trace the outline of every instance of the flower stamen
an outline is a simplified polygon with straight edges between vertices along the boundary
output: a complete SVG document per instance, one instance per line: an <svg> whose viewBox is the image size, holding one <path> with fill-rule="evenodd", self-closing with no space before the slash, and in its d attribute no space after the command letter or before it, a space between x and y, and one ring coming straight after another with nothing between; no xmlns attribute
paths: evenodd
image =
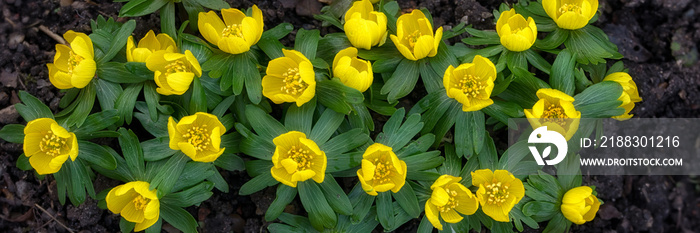
<svg viewBox="0 0 700 233"><path fill-rule="evenodd" d="M222 37L235 37L244 38L243 35L242 25L240 24L232 24L225 27L222 32Z"/></svg>
<svg viewBox="0 0 700 233"><path fill-rule="evenodd" d="M474 98L481 93L481 91L485 89L487 85L483 85L481 82L477 81L481 78L470 74L463 76L461 80L460 79L458 84L457 82L454 86L462 90L463 93Z"/></svg>
<svg viewBox="0 0 700 233"><path fill-rule="evenodd" d="M166 70L165 74L166 76L174 73L183 72L190 72L190 69L180 60L176 60L165 66L165 70Z"/></svg>
<svg viewBox="0 0 700 233"><path fill-rule="evenodd" d="M68 147L66 139L59 137L56 135L51 131L47 131L47 132L39 144L40 150L53 157L55 157L60 154L62 149Z"/></svg>
<svg viewBox="0 0 700 233"><path fill-rule="evenodd" d="M550 104L545 110L543 113L542 118L545 118L544 121L553 122L563 126L566 124L566 118L568 118L564 111L564 110L561 106L553 105L555 104Z"/></svg>
<svg viewBox="0 0 700 233"><path fill-rule="evenodd" d="M448 202L443 206L437 206L437 207L439 211L444 213L456 208L457 207L459 206L459 202L457 201L455 197L456 197L458 193L455 191L448 188L446 188L444 189L449 196Z"/></svg>
<svg viewBox="0 0 700 233"><path fill-rule="evenodd" d="M495 205L500 206L510 197L510 194L508 190L509 189L509 185L505 185L500 182L497 182L497 180L494 180L494 183L492 183L486 186L486 191L485 195L487 196L487 203L491 205Z"/></svg>
<svg viewBox="0 0 700 233"><path fill-rule="evenodd" d="M132 202L137 210L144 210L150 201L150 199L146 199L142 197L144 196L138 195L132 200Z"/></svg>
<svg viewBox="0 0 700 233"><path fill-rule="evenodd" d="M559 8L559 12L560 14L564 14L568 12L574 12L578 14L582 14L582 10L581 7L575 4L564 4Z"/></svg>
<svg viewBox="0 0 700 233"><path fill-rule="evenodd" d="M415 30L414 32L405 36L405 40L407 40L409 44L411 50L412 52L418 40L423 34L418 30Z"/></svg>
<svg viewBox="0 0 700 233"><path fill-rule="evenodd" d="M299 72L299 68L289 68L286 72L282 74L284 85L279 89L288 94L295 95L303 92L308 86L308 84L302 80Z"/></svg>
<svg viewBox="0 0 700 233"><path fill-rule="evenodd" d="M206 150L210 143L210 135L207 128L207 125L202 125L201 127L195 126L188 129L186 134L183 135L189 144L193 145L197 151L201 151Z"/></svg>
<svg viewBox="0 0 700 233"><path fill-rule="evenodd" d="M79 63L85 59L81 56L76 54L71 50L69 54L68 65L68 74L71 75L72 75L74 68L81 64Z"/></svg>
<svg viewBox="0 0 700 233"><path fill-rule="evenodd" d="M305 150L300 146L292 146L290 150L287 152L290 158L297 163L297 171L301 171L311 169L311 167L315 164L312 162L313 156L309 153L310 151L309 150Z"/></svg>
<svg viewBox="0 0 700 233"><path fill-rule="evenodd" d="M391 183L390 176L391 178L392 170L394 168L390 161L386 161L389 160L385 158L380 160L380 158L376 158L374 161L376 165L376 166L373 178L375 182L375 185L389 183Z"/></svg>

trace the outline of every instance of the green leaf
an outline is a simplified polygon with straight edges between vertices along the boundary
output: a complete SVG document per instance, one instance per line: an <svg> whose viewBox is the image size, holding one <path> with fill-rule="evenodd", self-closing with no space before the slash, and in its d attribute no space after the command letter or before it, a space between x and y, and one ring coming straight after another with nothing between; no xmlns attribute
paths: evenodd
<svg viewBox="0 0 700 233"><path fill-rule="evenodd" d="M319 40L320 40L320 30L306 30L302 28L297 31L295 40L295 44L294 49L297 51L301 52L304 56L310 60L315 60Z"/></svg>
<svg viewBox="0 0 700 233"><path fill-rule="evenodd" d="M105 169L113 170L117 167L117 163L115 159L110 152L103 147L97 144L87 141L83 141L78 141L79 154L78 158L83 159L93 165L99 166Z"/></svg>
<svg viewBox="0 0 700 233"><path fill-rule="evenodd" d="M149 110L149 114L152 121L157 121L158 119L158 111L157 109L159 105L158 103L160 100L160 96L157 92L155 83L151 82L147 82L145 83L144 84L144 98L146 102L147 106Z"/></svg>
<svg viewBox="0 0 700 233"><path fill-rule="evenodd" d="M111 62L106 62L97 67L97 74L100 79L114 83L140 83L148 80L152 80L154 75L152 71L148 70L144 63L132 62L125 63Z"/></svg>
<svg viewBox="0 0 700 233"><path fill-rule="evenodd" d="M530 49L523 52L526 56L528 62L538 69L547 74L550 74L550 71L552 67L552 65L548 62L539 54L533 50Z"/></svg>
<svg viewBox="0 0 700 233"><path fill-rule="evenodd" d="M337 53L341 50L352 46L352 45L345 35L344 33L329 33L319 40L317 53L317 57L325 60L326 61L332 61ZM313 17L319 16L318 14ZM325 17L324 15L320 17Z"/></svg>
<svg viewBox="0 0 700 233"><path fill-rule="evenodd" d="M310 180L303 182L298 182L298 190L300 199L304 208L309 214L309 219L312 225L318 230L325 228L332 228L336 226L337 222L337 216L328 203L324 195L318 185L314 182Z"/></svg>
<svg viewBox="0 0 700 233"><path fill-rule="evenodd" d="M315 98L311 100L300 107L298 107L294 104L290 105L285 115L285 127L289 130L293 130L302 132L306 134L310 134L311 133L313 117L316 106Z"/></svg>
<svg viewBox="0 0 700 233"><path fill-rule="evenodd" d="M219 158L217 158L214 162L215 165L229 171L236 171L234 170L243 171L245 168L245 164L243 160L238 156L232 153L228 153L228 151L224 152Z"/></svg>
<svg viewBox="0 0 700 233"><path fill-rule="evenodd" d="M150 189L156 189L158 192L158 196L161 197L168 194L171 190L175 184L183 170L187 162L191 159L185 155L181 152L178 152L169 159L159 170L154 178L150 183Z"/></svg>
<svg viewBox="0 0 700 233"><path fill-rule="evenodd" d="M203 6L210 9L219 11L222 9L224 9L231 8L229 4L222 0L199 0L201 1L197 1L197 3L202 5Z"/></svg>
<svg viewBox="0 0 700 233"><path fill-rule="evenodd" d="M535 47L540 48L538 49L549 50L555 49L558 47L563 43L569 38L570 30L561 29L557 27L554 31L548 34L545 38L541 40L537 40L535 43Z"/></svg>
<svg viewBox="0 0 700 233"><path fill-rule="evenodd" d="M407 214L414 218L418 217L421 211L418 201L412 187L409 183L405 183L403 187L398 192L393 194L393 196L396 200L396 201Z"/></svg>
<svg viewBox="0 0 700 233"><path fill-rule="evenodd" d="M169 144L169 137L160 137L148 140L141 143L144 155L144 161L157 161L165 158L172 155L178 151L170 149Z"/></svg>
<svg viewBox="0 0 700 233"><path fill-rule="evenodd" d="M131 0L126 4L122 7L119 13L119 17L136 17L145 15L150 14L156 11L169 2L170 1L164 0ZM128 33L129 36L132 33Z"/></svg>
<svg viewBox="0 0 700 233"><path fill-rule="evenodd" d="M124 128L120 128L119 133L121 134L118 139L122 152L125 157L126 163L130 172L134 176L138 179L144 178L145 174L145 167L144 163L143 152L140 145L138 137L130 130Z"/></svg>
<svg viewBox="0 0 700 233"><path fill-rule="evenodd" d="M336 112L331 109L326 109L320 117L316 123L311 131L309 138L318 144L323 145L333 134L338 128L343 121L344 115Z"/></svg>
<svg viewBox="0 0 700 233"><path fill-rule="evenodd" d="M78 95L80 91L81 90L76 88L72 88L66 90L64 95L59 102L59 108L64 109L68 107L75 99Z"/></svg>
<svg viewBox="0 0 700 233"><path fill-rule="evenodd" d="M272 177L270 173L264 173L260 175L255 177L250 180L241 186L238 195L249 195L259 191L269 186L280 184ZM284 185L283 183L279 185ZM300 182L303 183L305 182Z"/></svg>
<svg viewBox="0 0 700 233"><path fill-rule="evenodd" d="M279 58L284 56L282 49L284 49L284 45L277 39L273 38L270 37L272 36L265 36L265 34L263 34L263 35L259 41L258 40L257 46L271 59ZM289 27L293 27L290 24ZM279 24L278 27L280 26Z"/></svg>
<svg viewBox="0 0 700 233"><path fill-rule="evenodd" d="M349 151L353 149L363 145L370 140L369 136L362 131L362 129L354 129L338 135L329 140L325 143L319 146L327 155L338 155Z"/></svg>
<svg viewBox="0 0 700 233"><path fill-rule="evenodd" d="M111 109L96 113L88 116L82 126L81 126L73 131L76 135L98 131L108 127L112 125L119 120L118 112L114 109Z"/></svg>
<svg viewBox="0 0 700 233"><path fill-rule="evenodd" d="M455 126L455 146L457 155L461 157L463 156L468 157L474 154L479 154L482 148L484 141L485 123L484 114L480 111L476 111L472 112L466 112L458 114Z"/></svg>
<svg viewBox="0 0 700 233"><path fill-rule="evenodd" d="M131 124L132 119L134 111L134 106L144 84L138 83L140 84L132 84L128 85L124 91L119 97L116 102L115 107L119 112L122 121L124 121L128 124ZM118 125L122 125L119 122Z"/></svg>
<svg viewBox="0 0 700 233"><path fill-rule="evenodd" d="M27 157L23 152L21 155L17 157L16 166L21 170L25 171L32 170L33 168L29 162L29 157Z"/></svg>
<svg viewBox="0 0 700 233"><path fill-rule="evenodd" d="M211 163L203 163L191 161L186 164L184 169L177 181L171 190L172 192L176 192L188 187L193 187L194 185L202 183L206 179L212 176L217 172Z"/></svg>
<svg viewBox="0 0 700 233"><path fill-rule="evenodd" d="M455 176L459 176L460 171L462 167L462 159L456 155L454 145L450 144L445 144L444 150L445 156L445 160L438 170L439 173L444 174Z"/></svg>
<svg viewBox="0 0 700 233"><path fill-rule="evenodd" d="M498 156L494 142L487 131L481 131L485 136L484 143L484 147L482 151L478 154L478 158L480 166L480 168L485 169L489 169L494 170L498 165Z"/></svg>
<svg viewBox="0 0 700 233"><path fill-rule="evenodd" d="M167 128L168 120L165 115L161 115L157 121L153 122L147 114L137 112L134 115L138 120L146 131L147 131L151 134L156 137L168 137L168 132Z"/></svg>
<svg viewBox="0 0 700 233"><path fill-rule="evenodd" d="M124 47L128 38L134 30L136 26L136 22L133 20L129 20L121 26L119 30L114 36L110 44L110 48L104 55L100 57L96 57L96 63L99 64L110 61ZM153 3L159 4L165 0L157 0L152 2ZM122 9L126 8L126 6Z"/></svg>
<svg viewBox="0 0 700 233"><path fill-rule="evenodd" d="M213 194L212 189L214 185L210 182L201 182L195 186L179 192L169 194L160 201L176 206L186 208L193 205L198 205L202 202L210 198Z"/></svg>
<svg viewBox="0 0 700 233"><path fill-rule="evenodd" d="M586 27L576 30L570 31L571 34L569 38L565 43L566 47L578 56L576 57L578 62L582 64L590 64L605 63L605 59L610 59L608 58L617 59L622 58L622 55L617 52L617 46L610 42L606 34L600 29L591 25L587 25Z"/></svg>
<svg viewBox="0 0 700 233"><path fill-rule="evenodd" d="M19 97L22 103L15 104L15 108L19 114L23 117L24 120L28 122L40 118L49 118L54 119L53 114L49 107L44 104L38 99L30 94L24 91L19 91Z"/></svg>
<svg viewBox="0 0 700 233"><path fill-rule="evenodd" d="M84 122L94 105L95 97L96 95L95 84L91 82L86 87L82 89L76 101L77 105L70 115L65 119L65 124L70 127L74 125L80 127Z"/></svg>
<svg viewBox="0 0 700 233"><path fill-rule="evenodd" d="M373 63L372 65L372 69L374 73L378 73L393 72L397 67L400 62L404 60L404 58L400 57L390 57L392 58L387 58L378 60Z"/></svg>
<svg viewBox="0 0 700 233"><path fill-rule="evenodd" d="M357 90L344 85L337 77L330 80L325 80L317 82L316 90L316 94L318 102L327 107L332 109L337 112L344 114L349 114L354 109L351 104L360 104L364 99L363 94Z"/></svg>
<svg viewBox="0 0 700 233"><path fill-rule="evenodd" d="M522 107L515 103L498 100L494 100L493 104L488 106L482 110L482 112L496 119L502 123L507 125L509 118L518 118L524 116L524 112Z"/></svg>
<svg viewBox="0 0 700 233"><path fill-rule="evenodd" d="M572 223L568 220L561 214L556 214L548 223L544 230L543 229L543 233L550 233L567 232L570 227Z"/></svg>
<svg viewBox="0 0 700 233"><path fill-rule="evenodd" d="M280 216L288 204L296 197L297 193L297 189L286 185L278 185L276 193L276 197L274 201L270 205L267 210L265 214L265 220L269 222L273 221Z"/></svg>
<svg viewBox="0 0 700 233"><path fill-rule="evenodd" d="M394 221L395 223L394 214L393 203L391 194L387 192L378 193L376 200L376 207L377 217L381 225L386 229L390 229L394 228Z"/></svg>
<svg viewBox="0 0 700 233"><path fill-rule="evenodd" d="M340 214L347 215L351 215L353 210L352 205L349 199L335 179L332 175L326 174L323 182L318 185L321 189L322 192L331 208L336 212Z"/></svg>
<svg viewBox="0 0 700 233"><path fill-rule="evenodd" d="M250 56L250 53L245 53L249 56L246 64L246 67L242 67L240 71L245 78L245 85L249 100L255 104L259 104L262 98L262 83L260 73L258 69L256 64L255 59Z"/></svg>
<svg viewBox="0 0 700 233"><path fill-rule="evenodd" d="M198 78L195 78L193 82L191 100L190 98L189 113L193 114L197 112L207 112L207 102L206 104L207 98L203 88Z"/></svg>
<svg viewBox="0 0 700 233"><path fill-rule="evenodd" d="M565 50L560 51L555 60L552 67L553 67L550 78L550 83L552 87L565 93L568 95L573 96L575 89L575 85L574 68L576 61L576 54L572 54L568 49L563 49Z"/></svg>
<svg viewBox="0 0 700 233"><path fill-rule="evenodd" d="M0 139L2 139L8 142L20 144L24 142L24 130L25 126L24 125L14 124L8 124L3 127L0 131Z"/></svg>
<svg viewBox="0 0 700 233"><path fill-rule="evenodd" d="M391 103L395 102L399 99L409 94L414 88L417 82L419 75L419 65L417 62L406 59L403 59L399 64L394 72L391 77L381 89L381 94L388 94L387 100Z"/></svg>
<svg viewBox="0 0 700 233"><path fill-rule="evenodd" d="M375 199L375 196L368 195L361 187L361 184L358 182L350 192L348 196L353 206L353 212L351 216L351 220L353 224L357 224L365 218L370 210Z"/></svg>
<svg viewBox="0 0 700 233"><path fill-rule="evenodd" d="M160 215L162 219L166 221L174 227L184 232L196 232L198 224L194 217L181 207L173 206L163 203L162 202L160 211Z"/></svg>
<svg viewBox="0 0 700 233"><path fill-rule="evenodd" d="M620 115L624 113L624 109L618 107L623 103L617 99L622 94L622 87L617 83L609 81L605 81L593 85L589 87L582 92L575 96L574 106L582 113L582 118L605 118Z"/></svg>
<svg viewBox="0 0 700 233"><path fill-rule="evenodd" d="M212 182L216 188L222 192L227 193L229 192L229 186L227 182L223 177L218 171L215 171L212 175L208 177L207 176L207 180ZM213 169L215 170L215 168L211 168Z"/></svg>
<svg viewBox="0 0 700 233"><path fill-rule="evenodd" d="M444 91L443 83L442 81L443 77L434 71L432 66L427 63L420 63L419 71L424 85L428 93L439 91Z"/></svg>
<svg viewBox="0 0 700 233"><path fill-rule="evenodd" d="M135 224L134 222L130 222L125 219L122 216L119 223L121 233L128 233L132 232L135 226Z"/></svg>
<svg viewBox="0 0 700 233"><path fill-rule="evenodd" d="M100 105L100 109L114 109L116 101L123 91L121 85L114 83L101 79L97 79L92 81L96 84L96 93L98 101Z"/></svg>
<svg viewBox="0 0 700 233"><path fill-rule="evenodd" d="M161 33L162 32L167 34L172 38L177 38L176 20L175 9L175 3L173 2L169 2L160 8Z"/></svg>
<svg viewBox="0 0 700 233"><path fill-rule="evenodd" d="M245 113L251 125L256 132L259 136L267 141L271 141L276 137L280 135L288 132L288 130L280 123L270 115L266 113L261 109L255 106L251 105L247 105Z"/></svg>

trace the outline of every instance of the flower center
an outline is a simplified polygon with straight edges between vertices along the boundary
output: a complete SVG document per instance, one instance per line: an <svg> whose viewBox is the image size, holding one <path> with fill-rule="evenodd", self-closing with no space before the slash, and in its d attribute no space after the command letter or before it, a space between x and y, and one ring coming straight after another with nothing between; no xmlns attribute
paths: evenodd
<svg viewBox="0 0 700 233"><path fill-rule="evenodd" d="M197 151L201 151L205 150L210 143L209 136L210 138L209 133L207 127L207 125L202 125L202 127L195 126L188 129L186 134L183 135L184 138L187 139L188 143L194 146Z"/></svg>
<svg viewBox="0 0 700 233"><path fill-rule="evenodd" d="M42 137L41 143L39 143L40 150L53 157L55 157L60 154L62 148L67 148L67 146L66 139L58 137L57 135L53 134L53 132L52 131L48 131L45 135L43 139Z"/></svg>
<svg viewBox="0 0 700 233"><path fill-rule="evenodd" d="M543 120L545 121L552 122L562 125L564 125L567 117L562 107L552 104L547 107L543 113L542 118L547 118Z"/></svg>
<svg viewBox="0 0 700 233"><path fill-rule="evenodd" d="M176 60L165 66L166 71L165 74L166 76L170 74L181 72L189 72L189 70L187 66L185 65L183 61L179 60Z"/></svg>
<svg viewBox="0 0 700 233"><path fill-rule="evenodd" d="M410 49L411 47L411 51L413 51L413 49L418 40L422 34L419 30L415 30L414 32L405 36L405 38L409 43Z"/></svg>
<svg viewBox="0 0 700 233"><path fill-rule="evenodd" d="M138 195L132 201L132 202L137 210L144 210L149 202L150 202L150 199L146 199L142 197L144 196Z"/></svg>
<svg viewBox="0 0 700 233"><path fill-rule="evenodd" d="M375 182L375 184L391 183L390 176L392 173L393 165L388 161L383 161L378 158L374 160L374 162L376 166L374 174L373 179Z"/></svg>
<svg viewBox="0 0 700 233"><path fill-rule="evenodd" d="M72 74L75 67L77 67L84 58L81 56L76 54L72 51L71 50L69 54L68 65L68 73L71 74Z"/></svg>
<svg viewBox="0 0 700 233"><path fill-rule="evenodd" d="M559 12L560 14L564 14L568 12L574 12L578 14L582 14L582 10L580 6L576 4L564 4L559 8Z"/></svg>
<svg viewBox="0 0 700 233"><path fill-rule="evenodd" d="M296 162L298 167L296 171L301 171L311 169L311 167L315 164L312 162L313 156L309 154L309 150L305 150L300 146L292 146L290 150L288 152L289 158L290 158Z"/></svg>
<svg viewBox="0 0 700 233"><path fill-rule="evenodd" d="M486 88L486 86L482 84L477 80L480 77L476 77L470 74L464 76L460 81L459 79L459 83L455 84L456 87L462 90L463 93L474 98L480 93L480 91Z"/></svg>
<svg viewBox="0 0 700 233"><path fill-rule="evenodd" d="M448 202L443 206L438 206L438 210L441 212L447 212L459 206L459 202L456 200L457 192L448 188L445 188L445 190L449 196Z"/></svg>
<svg viewBox="0 0 700 233"><path fill-rule="evenodd" d="M487 186L486 187L487 203L491 205L494 205L501 206L509 197L508 185L504 185L500 182L496 182L498 183L493 183Z"/></svg>
<svg viewBox="0 0 700 233"><path fill-rule="evenodd" d="M242 25L240 24L232 24L234 25L229 25L224 28L222 32L222 37L236 37L243 38L242 27Z"/></svg>
<svg viewBox="0 0 700 233"><path fill-rule="evenodd" d="M309 85L303 81L300 76L298 68L290 68L286 72L282 74L285 85L280 88L283 91L288 94L296 95L304 91Z"/></svg>

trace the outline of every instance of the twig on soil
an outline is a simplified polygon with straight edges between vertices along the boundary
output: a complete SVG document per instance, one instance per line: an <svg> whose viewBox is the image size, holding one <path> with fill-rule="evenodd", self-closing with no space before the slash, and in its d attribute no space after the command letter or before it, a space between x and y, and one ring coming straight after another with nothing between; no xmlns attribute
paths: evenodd
<svg viewBox="0 0 700 233"><path fill-rule="evenodd" d="M39 25L38 28L43 32L53 39L62 44L67 45L67 43L62 37L48 29L47 27L43 25Z"/></svg>
<svg viewBox="0 0 700 233"><path fill-rule="evenodd" d="M69 232L72 233L74 233L74 231L68 227L58 220L47 211L43 208L37 204L35 204L35 206L46 214L59 224L61 226Z"/></svg>

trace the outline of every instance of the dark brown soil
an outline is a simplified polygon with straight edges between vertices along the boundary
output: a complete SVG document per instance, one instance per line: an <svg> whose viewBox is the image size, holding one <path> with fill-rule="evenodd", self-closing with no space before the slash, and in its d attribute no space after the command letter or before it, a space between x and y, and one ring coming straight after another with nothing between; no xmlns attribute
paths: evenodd
<svg viewBox="0 0 700 233"><path fill-rule="evenodd" d="M700 70L697 43L700 39L700 4L692 0L601 0L602 13L596 25L607 33L625 57L623 61L637 84L643 100L632 113L640 117L700 117ZM21 90L26 90L48 104L52 110L57 111L60 92L50 84L45 64L52 61L56 42L38 27L44 26L50 31L59 35L70 29L90 33L89 21L100 15L116 17L121 4L97 0L75 1L70 5L61 7L58 3L72 1L38 0L0 0L0 127L14 123L24 123L11 105L18 102L17 93ZM592 223L573 227L574 232L692 232L700 230L700 179L684 176L585 176L584 184L597 186L598 195L605 203ZM89 200L81 206L59 205L55 192L55 180L50 176L43 180L36 179L32 172L21 171L15 167L16 158L22 153L22 146L0 140L0 232L69 232L65 227L75 232L118 232L119 216L97 208L95 201ZM250 196L237 196L237 189L250 178L242 172L221 172L232 188L230 193L215 192L214 196L197 207L187 208L200 223L202 232L266 232L267 223L263 217L266 208L274 198L275 189L268 189ZM436 26L450 27L462 22L473 24L475 28L486 29L493 27L492 10L503 2L498 0L417 0L403 1L399 3L403 10L425 6L432 12ZM323 6L318 0L284 0L242 1L228 0L233 8L249 7L255 2L263 11L267 29L282 22L292 23L296 28L321 29L322 33L335 32L334 28L320 28L320 22L310 17ZM138 25L135 33L137 38L150 29L159 30L159 20L156 14L137 18ZM97 193L117 184L100 176L95 183ZM415 231L417 221L399 228L398 232ZM296 202L287 210L298 214L302 207ZM289 46L293 43L290 36L282 42ZM353 180L343 180L346 186L351 187ZM166 224L163 228L168 231L174 229Z"/></svg>

